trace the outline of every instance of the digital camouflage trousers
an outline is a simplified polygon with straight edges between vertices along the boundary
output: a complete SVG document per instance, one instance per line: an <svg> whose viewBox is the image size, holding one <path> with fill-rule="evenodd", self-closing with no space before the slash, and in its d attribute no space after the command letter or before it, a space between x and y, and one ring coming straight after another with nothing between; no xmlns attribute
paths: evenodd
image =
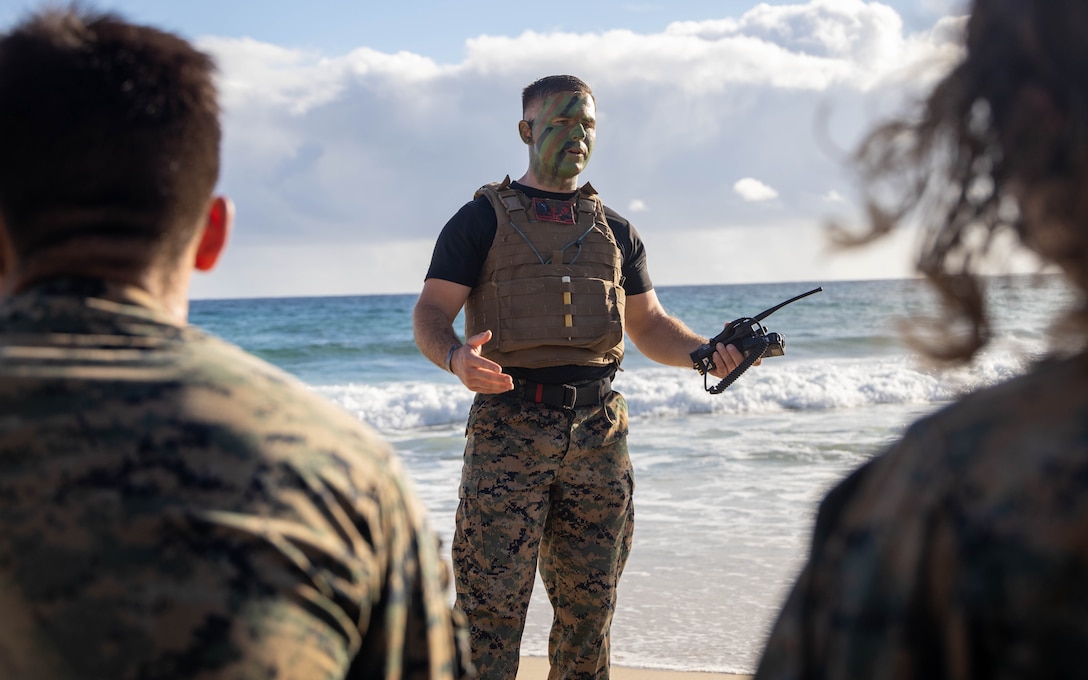
<svg viewBox="0 0 1088 680"><path fill-rule="evenodd" d="M455 532L452 548L458 604L469 620L473 661L482 680L514 680L518 667L521 639L539 556L539 570L555 614L549 638L550 679L608 679L610 643L609 632L615 607L617 586L630 550L633 530L633 473L626 442L628 420L626 400L614 391L602 405L567 409L526 402L508 395L477 395L470 412Z"/></svg>

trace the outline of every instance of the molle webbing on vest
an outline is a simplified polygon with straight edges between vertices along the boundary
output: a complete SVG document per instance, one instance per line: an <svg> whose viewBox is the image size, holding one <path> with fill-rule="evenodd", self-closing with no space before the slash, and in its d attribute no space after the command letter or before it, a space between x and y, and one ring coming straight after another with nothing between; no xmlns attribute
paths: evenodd
<svg viewBox="0 0 1088 680"><path fill-rule="evenodd" d="M574 203L530 198L509 187L509 180L484 186L476 194L489 197L498 218L497 232L478 281L466 303L466 336L490 329L493 339L483 346L483 355L502 365L532 368L565 365L604 365L621 362L623 351L623 312L626 298L620 284L621 252L604 217L603 207L591 186L584 185Z"/></svg>

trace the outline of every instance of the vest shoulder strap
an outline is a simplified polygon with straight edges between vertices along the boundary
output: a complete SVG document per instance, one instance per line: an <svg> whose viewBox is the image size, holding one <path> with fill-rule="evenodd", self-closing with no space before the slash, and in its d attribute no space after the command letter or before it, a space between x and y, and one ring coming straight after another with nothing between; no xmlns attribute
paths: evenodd
<svg viewBox="0 0 1088 680"><path fill-rule="evenodd" d="M494 182L488 183L482 186L474 192L473 199L489 193L503 191L509 189L511 182L509 175L508 175L500 182Z"/></svg>
<svg viewBox="0 0 1088 680"><path fill-rule="evenodd" d="M486 196L492 204L500 218L501 223L504 213L508 215L525 209L518 197L516 191L510 188L510 178L508 174L502 182L495 182L483 185L474 194L474 200L482 196Z"/></svg>

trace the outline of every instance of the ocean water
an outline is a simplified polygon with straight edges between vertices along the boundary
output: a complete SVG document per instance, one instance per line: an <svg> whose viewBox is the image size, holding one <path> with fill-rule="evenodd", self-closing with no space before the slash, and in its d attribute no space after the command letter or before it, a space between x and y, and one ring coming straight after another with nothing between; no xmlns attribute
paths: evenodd
<svg viewBox="0 0 1088 680"><path fill-rule="evenodd" d="M709 395L694 370L654 365L631 346L614 386L628 399L631 417L630 447L636 478L634 548L622 581L612 635L613 663L638 667L744 673L753 671L764 637L804 557L818 501L831 485L899 435L908 423L944 405L963 392L1014 377L1047 350L1047 321L1072 301L1072 294L1057 277L991 278L987 293L996 317L995 341L971 366L945 372L928 367L901 342L896 323L933 310L933 299L922 282L906 280L663 287L657 293L667 309L701 334L713 335L734 318L751 316L821 284L825 290L779 310L764 320L767 330L784 335L786 353L750 370L721 395ZM190 321L282 367L381 432L399 451L447 549L453 531L466 417L473 396L455 378L423 359L412 341L411 316L415 295L193 301ZM551 612L538 579L523 642L523 654L545 657Z"/></svg>

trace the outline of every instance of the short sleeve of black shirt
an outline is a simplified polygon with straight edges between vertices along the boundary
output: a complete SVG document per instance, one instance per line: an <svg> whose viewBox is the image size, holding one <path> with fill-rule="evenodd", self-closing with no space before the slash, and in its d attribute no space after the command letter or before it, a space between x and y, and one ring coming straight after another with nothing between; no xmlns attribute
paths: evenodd
<svg viewBox="0 0 1088 680"><path fill-rule="evenodd" d="M490 201L482 196L466 204L446 223L437 240L426 277L445 280L471 287L476 285L497 230L497 217ZM645 247L637 232L630 222L606 206L605 216L622 254L621 278L625 294L629 296L648 292L654 288L647 268ZM512 186L530 197L569 200L574 198L574 193L557 193L540 191L514 182Z"/></svg>

